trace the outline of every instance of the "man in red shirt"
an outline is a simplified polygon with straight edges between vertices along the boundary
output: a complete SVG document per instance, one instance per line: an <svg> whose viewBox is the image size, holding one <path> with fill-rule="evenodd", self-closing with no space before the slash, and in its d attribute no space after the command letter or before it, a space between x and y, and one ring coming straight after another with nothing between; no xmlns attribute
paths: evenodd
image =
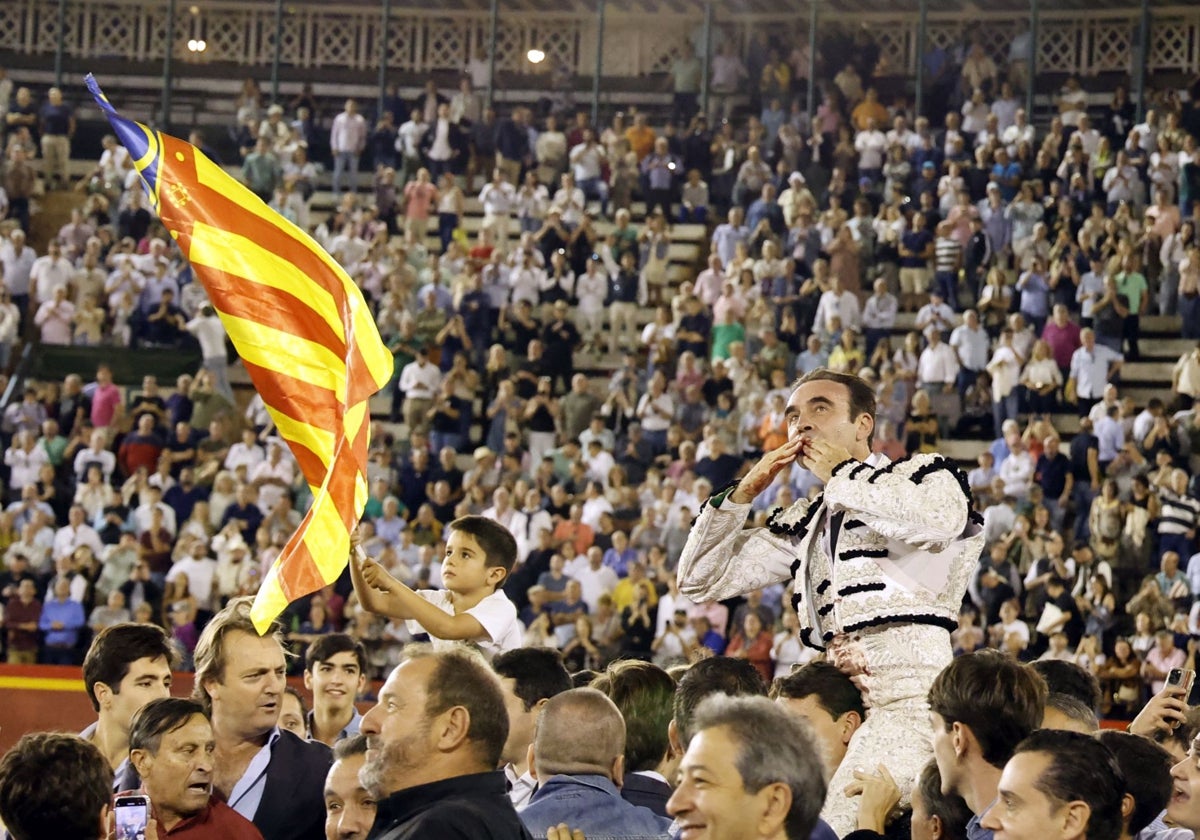
<svg viewBox="0 0 1200 840"><path fill-rule="evenodd" d="M7 660L9 664L20 664L31 665L36 663L38 648L38 623L41 616L42 604L36 597L36 588L33 580L26 578L18 584L16 596L10 599L7 604L4 625L7 635Z"/></svg>
<svg viewBox="0 0 1200 840"><path fill-rule="evenodd" d="M160 838L168 837L210 840L262 840L262 835L252 822L240 815L219 798L212 796L214 771L213 756L215 742L211 724L202 706L193 700L178 698L161 698L148 702L134 717L129 734L130 760L142 781L142 789L150 798Z"/></svg>

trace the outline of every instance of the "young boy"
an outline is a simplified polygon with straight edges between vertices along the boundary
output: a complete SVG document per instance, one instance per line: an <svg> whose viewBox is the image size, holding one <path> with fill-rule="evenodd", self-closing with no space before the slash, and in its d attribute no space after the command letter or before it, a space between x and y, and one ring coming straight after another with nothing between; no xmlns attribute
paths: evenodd
<svg viewBox="0 0 1200 840"><path fill-rule="evenodd" d="M478 516L465 516L451 522L441 569L445 590L414 590L398 581L376 562L366 556L355 542L350 563L353 585L361 603L368 610L390 618L407 620L410 632L428 634L436 647L461 641L476 644L489 659L500 652L522 646L522 634L516 608L500 589L516 561L516 543L511 533L497 522Z"/></svg>

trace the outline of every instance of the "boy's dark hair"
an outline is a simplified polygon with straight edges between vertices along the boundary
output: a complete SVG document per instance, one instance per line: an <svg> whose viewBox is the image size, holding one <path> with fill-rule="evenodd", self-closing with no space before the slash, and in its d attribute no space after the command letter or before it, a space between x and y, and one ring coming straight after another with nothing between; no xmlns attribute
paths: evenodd
<svg viewBox="0 0 1200 840"><path fill-rule="evenodd" d="M1094 711L1099 709L1102 697L1099 683L1096 677L1088 671L1075 663L1061 660L1038 660L1029 665L1043 677L1049 694L1065 694L1077 699Z"/></svg>
<svg viewBox="0 0 1200 840"><path fill-rule="evenodd" d="M100 705L95 693L95 684L100 683L107 685L115 695L119 693L121 683L128 674L132 663L143 658L152 659L164 658L172 669L178 666L178 655L167 633L158 625L120 623L104 629L95 636L84 659L83 674L86 691L95 711L99 711Z"/></svg>
<svg viewBox="0 0 1200 840"><path fill-rule="evenodd" d="M502 568L505 572L505 578L510 574L517 558L517 547L515 539L509 530L493 520L481 516L470 515L457 518L449 524L449 531L460 531L473 537L485 554L485 568ZM497 590L504 584L502 579L496 586Z"/></svg>
<svg viewBox="0 0 1200 840"><path fill-rule="evenodd" d="M158 753L163 735L173 731L186 724L192 717L199 715L209 718L204 708L199 702L190 699L169 697L152 700L140 709L134 716L130 726L129 750L144 750L153 755Z"/></svg>
<svg viewBox="0 0 1200 840"><path fill-rule="evenodd" d="M715 694L725 694L732 697L748 695L765 697L768 692L768 686L759 671L746 660L715 656L695 663L678 679L673 706L673 715L680 744L686 748L694 733L693 724L696 709L705 698Z"/></svg>
<svg viewBox="0 0 1200 840"><path fill-rule="evenodd" d="M625 660L612 663L606 672L597 678L590 686L606 694L618 708L626 722L625 761L626 773L657 770L669 748L668 728L673 712L673 705L676 683L666 671L648 662L633 660Z"/></svg>
<svg viewBox="0 0 1200 840"><path fill-rule="evenodd" d="M800 699L814 695L820 705L835 721L847 712L854 711L865 721L866 709L860 691L846 674L828 662L811 662L774 681L769 694L773 698Z"/></svg>
<svg viewBox="0 0 1200 840"><path fill-rule="evenodd" d="M1166 807L1172 792L1172 780L1170 772L1173 760L1167 751L1152 740L1124 732L1105 730L1097 734L1096 738L1112 752L1125 777L1126 791L1135 800L1128 829L1129 835L1136 835L1149 825Z"/></svg>
<svg viewBox="0 0 1200 840"><path fill-rule="evenodd" d="M1002 768L1020 742L1041 726L1047 692L1045 682L1037 672L994 651L986 650L957 657L937 675L928 693L930 711L942 716L947 732L955 722L968 726L979 744L984 760L998 768Z"/></svg>
<svg viewBox="0 0 1200 840"><path fill-rule="evenodd" d="M24 735L0 760L0 817L14 840L99 840L103 835L100 812L112 802L112 769L97 747L77 736L63 733L32 733Z"/></svg>
<svg viewBox="0 0 1200 840"><path fill-rule="evenodd" d="M337 654L345 652L353 652L361 674L366 674L367 662L365 646L346 633L331 633L321 636L308 647L305 653L305 670L311 673L318 664L327 661Z"/></svg>
<svg viewBox="0 0 1200 840"><path fill-rule="evenodd" d="M927 813L930 817L937 816L941 823L941 836L949 838L966 838L968 824L974 816L962 797L955 793L943 794L940 773L935 759L930 759L918 777L917 784Z"/></svg>
<svg viewBox="0 0 1200 840"><path fill-rule="evenodd" d="M1057 730L1037 730L1017 745L1013 754L1035 752L1047 757L1048 763L1033 786L1049 799L1062 803L1081 801L1089 806L1090 812L1085 835L1091 840L1118 840L1122 833L1123 823L1120 807L1128 784L1113 752L1094 737L1077 732Z"/></svg>
<svg viewBox="0 0 1200 840"><path fill-rule="evenodd" d="M571 677L564 664L560 653L554 649L538 647L534 648L518 648L500 653L493 660L492 666L498 677L513 679L513 692L522 702L526 712L531 711L537 703L573 688Z"/></svg>

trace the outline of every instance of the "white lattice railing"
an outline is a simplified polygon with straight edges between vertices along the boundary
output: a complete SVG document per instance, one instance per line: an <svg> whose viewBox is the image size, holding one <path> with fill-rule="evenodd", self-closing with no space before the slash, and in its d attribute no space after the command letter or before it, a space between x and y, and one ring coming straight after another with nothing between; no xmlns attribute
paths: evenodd
<svg viewBox="0 0 1200 840"><path fill-rule="evenodd" d="M283 65L308 68L334 67L377 68L382 44L386 41L389 66L402 73L461 69L474 51L486 46L489 32L488 12L394 8L386 33L382 31L378 5L291 1L284 16L280 55ZM116 57L134 60L161 60L166 49L166 0L68 0L62 37L68 59ZM1136 47L1137 10L1042 13L1037 48L1040 71L1091 73L1129 70ZM175 54L195 60L183 46L189 38L204 38L209 49L200 59L260 67L271 63L275 53L275 3L265 0L179 0L173 44ZM596 17L586 11L512 12L501 10L496 59L500 70L528 69L524 56L533 45L585 75L595 69ZM666 70L684 42L698 33L700 14L634 14L622 10L608 15L604 43L604 72L611 76L634 76ZM1149 71L1200 72L1200 4L1154 8L1151 31ZM46 55L54 52L60 37L57 0L9 0L0 3L0 51ZM1011 15L977 12L929 14L927 42L949 47L960 44L968 27L994 57L1004 61L1017 24ZM873 33L891 72L913 74L917 63L917 16L910 12L855 15L853 23L865 23ZM718 11L717 23L729 35L747 44L756 32L776 37L783 31L807 38L805 15L790 11L768 15L730 16Z"/></svg>

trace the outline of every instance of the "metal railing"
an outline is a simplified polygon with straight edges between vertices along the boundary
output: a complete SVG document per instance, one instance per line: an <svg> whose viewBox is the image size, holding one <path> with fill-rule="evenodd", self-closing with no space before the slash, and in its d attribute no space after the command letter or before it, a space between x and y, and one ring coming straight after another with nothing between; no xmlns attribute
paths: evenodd
<svg viewBox="0 0 1200 840"><path fill-rule="evenodd" d="M227 62L254 68L270 67L276 59L276 3L269 0L199 0L178 2L173 37L167 38L169 0L63 0L61 20L59 0L11 0L0 5L0 51L45 55L61 53L68 60L109 57L146 61L161 61L170 43L174 57L186 63ZM377 68L385 46L389 70L416 73L462 69L477 51L486 50L490 41L489 12L403 8L394 3L383 27L379 4L318 4L291 1L281 17L278 59L283 66L305 68L340 67L365 70ZM695 13L608 13L601 42L596 14L582 9L551 12L508 11L501 2L496 39L496 69L503 71L530 71L525 55L533 46L547 53L547 67L561 64L584 76L597 68L597 44L601 44L603 74L630 77L667 70L685 41L697 39L702 7ZM1140 10L1135 6L1124 10L1040 11L1036 40L1036 65L1039 71L1082 74L1128 70L1137 51ZM1200 4L1152 7L1147 73L1200 71ZM973 12L929 12L924 44L950 47L961 43L969 31L998 60L1006 59L1009 45L1022 24L1013 13ZM821 23L866 24L880 49L883 66L896 75L916 75L921 20L914 10L855 15L852 22L822 11ZM714 24L739 43L748 44L757 32L807 39L808 15L794 11L733 16L716 4ZM188 52L188 40L205 40L204 53Z"/></svg>

